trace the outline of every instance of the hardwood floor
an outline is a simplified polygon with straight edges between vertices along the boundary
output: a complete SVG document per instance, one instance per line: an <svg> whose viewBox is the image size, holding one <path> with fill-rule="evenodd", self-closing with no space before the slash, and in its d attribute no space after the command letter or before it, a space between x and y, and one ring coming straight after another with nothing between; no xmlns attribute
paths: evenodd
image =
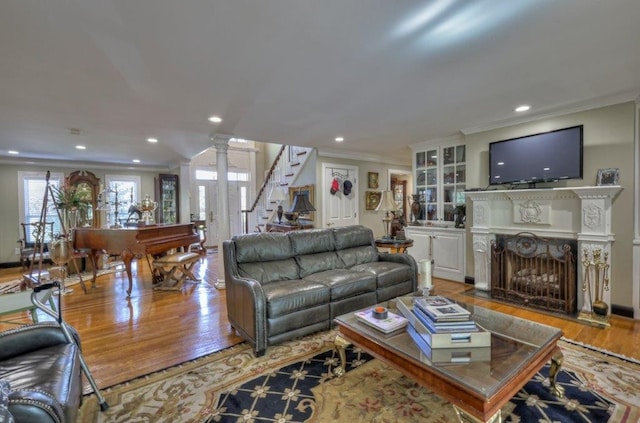
<svg viewBox="0 0 640 423"><path fill-rule="evenodd" d="M195 274L203 280L199 283L186 282L182 291L156 291L152 289L151 274L145 259L137 261L133 269L134 281L131 298L126 298L127 278L124 271L99 277L95 288L84 294L79 285L75 285L73 293L62 297L63 319L80 332L85 359L101 389L106 387L218 351L243 341L230 328L226 315L225 291L216 289L213 284L217 279L217 253L210 253L194 267ZM465 294L472 286L436 279L434 283L435 293L452 297L499 311L561 328L568 338L640 360L640 321L612 315L610 328L602 329L573 319L553 316ZM1 318L12 323L0 323L0 331L31 322L28 311L2 316ZM21 277L21 268L0 271L0 283Z"/></svg>

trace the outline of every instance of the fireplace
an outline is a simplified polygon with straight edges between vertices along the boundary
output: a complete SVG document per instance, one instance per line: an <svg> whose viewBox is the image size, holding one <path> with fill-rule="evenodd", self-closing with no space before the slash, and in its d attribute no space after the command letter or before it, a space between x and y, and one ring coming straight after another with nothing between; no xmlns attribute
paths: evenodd
<svg viewBox="0 0 640 423"><path fill-rule="evenodd" d="M613 200L622 189L618 186L588 186L542 189L467 191L466 196L471 203L467 222L471 223L470 231L473 239L472 247L473 269L475 290L490 292L494 291L491 285L495 274L499 269L492 264L492 244L501 245L496 240L499 235L514 236L523 232L528 232L540 238L564 240L561 244L572 242L573 266L549 273L543 265L532 262L529 267L533 270L519 269L522 280L508 280L512 287L518 284L531 287L532 291L509 293L513 297L519 297L519 301L538 302L539 289L548 289L553 299L555 284L548 281L572 271L577 283L563 292L558 286L557 293L563 295L570 305L573 301L572 296L578 298L576 308L581 312L591 312L591 301L584 289L585 281L582 266L576 263L575 257L582 258L583 254L598 251L609 255L609 263L612 267L615 259L611 253L611 247L616 237L611 231L611 208ZM552 251L557 247L550 247L550 254L556 259L544 266L559 265L566 259ZM537 280L548 282L537 285L530 282L533 271ZM515 262L517 257L524 263L526 258L511 255L507 262ZM610 305L610 291L605 291L603 301ZM503 260L507 261L508 252L504 252ZM573 294L568 290L573 288Z"/></svg>
<svg viewBox="0 0 640 423"><path fill-rule="evenodd" d="M491 244L491 297L514 303L553 312L560 312L571 315L575 314L577 306L576 290L577 284L576 252L578 243L574 240L542 238L528 232L524 232L511 236L498 234Z"/></svg>

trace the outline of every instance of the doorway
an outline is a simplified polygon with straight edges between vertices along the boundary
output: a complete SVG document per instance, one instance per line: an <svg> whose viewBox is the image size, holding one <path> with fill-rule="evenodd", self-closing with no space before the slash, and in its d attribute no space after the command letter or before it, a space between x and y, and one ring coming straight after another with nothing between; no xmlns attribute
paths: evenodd
<svg viewBox="0 0 640 423"><path fill-rule="evenodd" d="M206 248L217 247L219 242L217 212L217 180L198 180L196 184L197 198L196 216L200 220L204 220L207 233ZM229 191L229 215L231 236L243 233L243 217L241 211L247 206L249 189L247 181L229 181L228 185Z"/></svg>

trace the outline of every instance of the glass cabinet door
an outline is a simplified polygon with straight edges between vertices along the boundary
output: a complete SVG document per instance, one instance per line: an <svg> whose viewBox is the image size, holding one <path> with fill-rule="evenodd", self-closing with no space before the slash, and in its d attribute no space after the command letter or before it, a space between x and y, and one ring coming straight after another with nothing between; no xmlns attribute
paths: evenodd
<svg viewBox="0 0 640 423"><path fill-rule="evenodd" d="M418 220L454 222L457 207L465 204L466 173L465 158L465 145L455 145L453 146L443 146L415 153L416 192L420 199L420 212L416 217L412 216L412 221Z"/></svg>
<svg viewBox="0 0 640 423"><path fill-rule="evenodd" d="M158 194L157 196L160 202L158 208L158 223L174 224L179 222L179 180L177 175L159 174L157 182Z"/></svg>

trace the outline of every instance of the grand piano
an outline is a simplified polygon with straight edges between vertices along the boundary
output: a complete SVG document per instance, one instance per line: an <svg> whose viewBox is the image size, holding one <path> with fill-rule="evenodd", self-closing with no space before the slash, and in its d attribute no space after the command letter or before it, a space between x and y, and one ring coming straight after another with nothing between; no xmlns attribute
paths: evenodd
<svg viewBox="0 0 640 423"><path fill-rule="evenodd" d="M76 250L90 250L93 272L92 286L95 287L98 255L105 253L113 255L120 255L124 263L129 282L127 296L131 296L132 286L131 264L134 257L142 257L146 255L157 255L175 248L187 247L192 244L199 243L200 237L196 232L194 223L187 224L158 224L135 227L117 228L75 228L73 234L73 245Z"/></svg>

